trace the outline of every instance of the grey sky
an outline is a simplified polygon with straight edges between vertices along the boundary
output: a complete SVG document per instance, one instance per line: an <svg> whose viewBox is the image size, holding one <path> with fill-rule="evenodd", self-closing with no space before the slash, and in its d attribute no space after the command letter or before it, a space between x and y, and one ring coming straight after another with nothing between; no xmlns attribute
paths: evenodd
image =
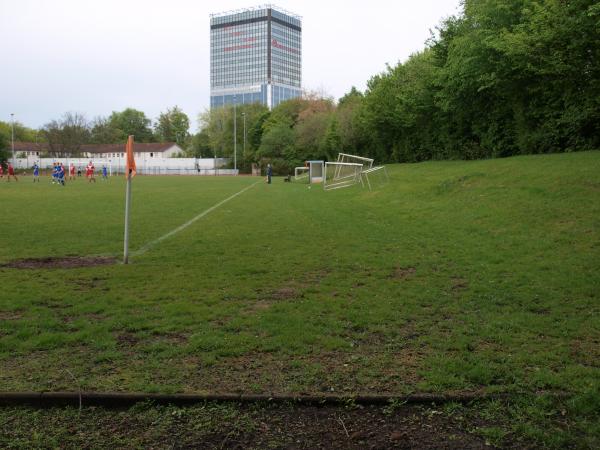
<svg viewBox="0 0 600 450"><path fill-rule="evenodd" d="M177 104L189 115L195 129L197 114L209 106L209 13L260 5L247 0L200 1L191 0L0 0L0 53L3 63L0 72L0 120L8 121L13 111L17 120L31 127L38 127L68 111L82 112L90 119L129 107L143 110L152 120L168 108ZM386 63L395 64L422 49L429 33L442 19L458 12L459 0L382 1L378 0L316 1L281 0L272 3L303 16L303 88L322 90L336 98L340 97L354 85L363 91L370 77L384 70Z"/></svg>

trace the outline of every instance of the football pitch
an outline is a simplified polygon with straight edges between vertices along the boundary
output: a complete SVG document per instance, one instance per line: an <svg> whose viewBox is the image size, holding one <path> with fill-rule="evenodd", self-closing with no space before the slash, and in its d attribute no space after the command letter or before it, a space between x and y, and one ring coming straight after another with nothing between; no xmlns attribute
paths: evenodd
<svg viewBox="0 0 600 450"><path fill-rule="evenodd" d="M34 184L28 176L0 185L0 286L0 391L105 391L183 393L390 394L480 392L524 393L557 392L584 399L593 408L600 406L600 151L470 162L439 162L387 166L391 182L372 191L355 187L325 192L320 187L274 179L272 186L255 177L135 177L131 219L131 263L75 268L12 268L10 263L29 258L108 256L122 257L125 178L116 177L90 184L82 178L65 186L51 185L48 177Z"/></svg>

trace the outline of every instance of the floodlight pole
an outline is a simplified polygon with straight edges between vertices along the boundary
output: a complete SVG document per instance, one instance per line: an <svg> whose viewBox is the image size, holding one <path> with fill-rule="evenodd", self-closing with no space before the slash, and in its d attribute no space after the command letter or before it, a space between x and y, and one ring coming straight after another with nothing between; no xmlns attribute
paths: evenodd
<svg viewBox="0 0 600 450"><path fill-rule="evenodd" d="M243 157L245 157L246 147L246 113L244 112L242 112L243 122Z"/></svg>
<svg viewBox="0 0 600 450"><path fill-rule="evenodd" d="M234 101L233 116L233 132L234 154L234 174L236 173L237 165L237 126L236 121L237 111L236 107L237 101L237 96L235 93L233 103Z"/></svg>
<svg viewBox="0 0 600 450"><path fill-rule="evenodd" d="M14 113L11 113L11 139L12 145L11 143L12 151L12 162L13 166L16 166L15 154L14 143Z"/></svg>

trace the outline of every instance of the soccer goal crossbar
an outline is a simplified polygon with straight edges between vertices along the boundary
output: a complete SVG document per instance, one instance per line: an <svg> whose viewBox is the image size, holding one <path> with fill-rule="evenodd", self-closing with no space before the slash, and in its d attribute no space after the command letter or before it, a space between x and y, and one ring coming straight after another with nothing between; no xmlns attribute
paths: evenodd
<svg viewBox="0 0 600 450"><path fill-rule="evenodd" d="M364 169L368 169L372 168L375 159L360 156L343 153L338 153L337 162L342 163L358 163L364 165Z"/></svg>

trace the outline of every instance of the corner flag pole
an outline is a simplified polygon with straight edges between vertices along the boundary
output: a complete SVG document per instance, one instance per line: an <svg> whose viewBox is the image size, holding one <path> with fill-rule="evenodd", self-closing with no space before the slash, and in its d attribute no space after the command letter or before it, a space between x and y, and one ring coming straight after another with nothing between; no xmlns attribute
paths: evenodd
<svg viewBox="0 0 600 450"><path fill-rule="evenodd" d="M128 265L129 249L129 223L131 199L131 181L136 172L136 168L133 149L134 140L134 136L130 134L126 146L126 166L125 171L127 179L126 186L125 216L124 237L124 250L123 263Z"/></svg>

